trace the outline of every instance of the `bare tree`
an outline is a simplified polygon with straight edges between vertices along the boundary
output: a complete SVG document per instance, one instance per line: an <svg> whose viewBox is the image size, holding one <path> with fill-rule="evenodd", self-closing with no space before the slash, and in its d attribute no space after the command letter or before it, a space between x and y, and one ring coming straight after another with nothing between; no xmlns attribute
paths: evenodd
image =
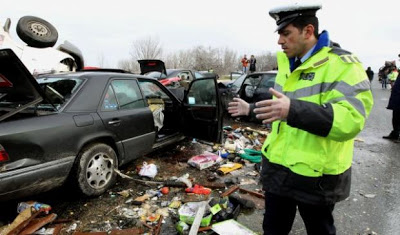
<svg viewBox="0 0 400 235"><path fill-rule="evenodd" d="M98 62L99 63L97 63L100 68L104 68L106 65L105 58L103 53L102 53L100 54L99 54L97 58Z"/></svg>
<svg viewBox="0 0 400 235"><path fill-rule="evenodd" d="M237 57L237 52L227 48L224 49L223 58L223 69L222 74L228 74L233 71L236 70L236 65L238 60L239 61Z"/></svg>
<svg viewBox="0 0 400 235"><path fill-rule="evenodd" d="M117 66L117 68L127 71L132 72L138 73L140 69L139 66L139 64L137 62L130 59L127 59L123 60L119 60Z"/></svg>
<svg viewBox="0 0 400 235"><path fill-rule="evenodd" d="M132 48L130 52L131 60L122 60L117 63L119 68L133 72L139 72L140 69L137 60L142 59L160 59L164 61L167 68L175 68L192 69L202 71L211 69L219 75L228 74L232 71L241 70L240 58L238 56L236 51L228 48L216 48L201 46L196 46L191 49L181 50L177 52L170 52L167 56L163 57L163 49L158 38L153 38L150 36L137 40L132 43ZM276 67L276 55L269 52L263 52L256 56L257 62L257 71L261 71L270 70Z"/></svg>
<svg viewBox="0 0 400 235"><path fill-rule="evenodd" d="M147 36L147 37L134 41L132 45L132 49L130 53L130 54L133 60L148 59L158 59L162 57L162 53L163 51L162 47L158 38L152 38L151 36Z"/></svg>
<svg viewBox="0 0 400 235"><path fill-rule="evenodd" d="M271 70L277 67L277 65L276 54L272 54L271 52L263 52L263 53L256 56L257 62L257 71L266 71Z"/></svg>
<svg viewBox="0 0 400 235"><path fill-rule="evenodd" d="M194 65L194 69L199 70L207 70L212 69L216 71L217 70L221 67L221 63L220 59L219 50L216 48L200 46L198 46L194 48L192 52L193 54L195 64Z"/></svg>

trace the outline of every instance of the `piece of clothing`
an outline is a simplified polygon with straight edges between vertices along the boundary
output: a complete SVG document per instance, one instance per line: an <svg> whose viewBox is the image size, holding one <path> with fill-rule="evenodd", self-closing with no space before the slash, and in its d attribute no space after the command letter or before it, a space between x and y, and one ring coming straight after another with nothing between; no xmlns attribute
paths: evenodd
<svg viewBox="0 0 400 235"><path fill-rule="evenodd" d="M247 58L242 58L241 62L242 64L242 72L245 74L247 74L248 64L249 62Z"/></svg>
<svg viewBox="0 0 400 235"><path fill-rule="evenodd" d="M381 80L382 88L383 89L387 89L388 81L388 79L383 77Z"/></svg>
<svg viewBox="0 0 400 235"><path fill-rule="evenodd" d="M388 104L387 109L394 110L400 110L400 79L398 78L397 78L392 88L391 93ZM399 74L398 77L400 76Z"/></svg>
<svg viewBox="0 0 400 235"><path fill-rule="evenodd" d="M311 57L312 54L316 46L315 44L301 59L300 57L301 63L302 63L308 59L310 57Z"/></svg>
<svg viewBox="0 0 400 235"><path fill-rule="evenodd" d="M291 72L293 72L297 67L301 65L301 63L302 63L300 59L296 59L294 63L292 64L291 68Z"/></svg>
<svg viewBox="0 0 400 235"><path fill-rule="evenodd" d="M275 89L291 99L291 103L287 120L275 121L272 126L272 131L263 145L262 150L269 162L282 167L275 172L277 178L263 183L267 192L288 196L307 204L333 204L338 201L345 199L349 193L354 140L355 136L362 130L373 104L373 99L366 73L357 57L346 51L331 45L328 34L325 30L320 36L311 56L291 73L290 69L294 64L294 58L289 59L282 51L277 55L279 71L276 78ZM298 190L291 187L296 183L303 185ZM288 175L294 175L293 182L288 181ZM322 192L316 193L321 184L323 188Z"/></svg>
<svg viewBox="0 0 400 235"><path fill-rule="evenodd" d="M390 135L394 136L398 139L400 135L400 109L394 109L392 115L392 122L393 130Z"/></svg>
<svg viewBox="0 0 400 235"><path fill-rule="evenodd" d="M242 58L241 62L243 67L247 67L249 62L247 58Z"/></svg>
<svg viewBox="0 0 400 235"><path fill-rule="evenodd" d="M265 157L262 161L262 168L261 177L264 191L290 198L304 203L316 205L326 205L333 204L346 198L347 198L350 192L351 172L351 168L350 168L340 175L324 175L320 177L309 177L300 175L293 172L288 168L281 165L272 163Z"/></svg>
<svg viewBox="0 0 400 235"><path fill-rule="evenodd" d="M251 58L250 60L250 64L249 71L253 73L254 72L256 71L256 59L255 58Z"/></svg>
<svg viewBox="0 0 400 235"><path fill-rule="evenodd" d="M296 207L297 207L305 225L308 235L315 235L336 234L336 229L334 225L334 219L332 213L334 208L334 204L328 205L312 205L304 203L285 197L269 193L265 193L265 211L263 223L264 235L276 235L289 234L295 218L296 212Z"/></svg>

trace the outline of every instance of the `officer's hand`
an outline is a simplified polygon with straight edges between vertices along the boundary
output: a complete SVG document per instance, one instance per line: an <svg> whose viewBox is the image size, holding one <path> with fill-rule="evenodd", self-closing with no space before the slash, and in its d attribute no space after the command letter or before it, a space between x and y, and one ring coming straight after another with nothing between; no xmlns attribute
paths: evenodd
<svg viewBox="0 0 400 235"><path fill-rule="evenodd" d="M230 113L232 117L241 116L245 115L246 116L249 114L250 110L250 105L245 101L239 98L233 98L233 99L228 105L228 113Z"/></svg>
<svg viewBox="0 0 400 235"><path fill-rule="evenodd" d="M276 97L278 99L265 100L258 102L255 104L256 108L254 109L254 113L257 113L256 117L257 119L261 119L263 123L270 123L277 120L285 120L287 117L289 112L290 104L290 100L288 97L270 87L269 91L272 95Z"/></svg>

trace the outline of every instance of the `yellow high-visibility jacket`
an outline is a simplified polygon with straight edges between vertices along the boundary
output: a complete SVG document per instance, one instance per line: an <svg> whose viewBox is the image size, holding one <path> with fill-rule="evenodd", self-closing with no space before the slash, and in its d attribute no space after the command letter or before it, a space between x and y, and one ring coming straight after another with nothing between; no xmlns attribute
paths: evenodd
<svg viewBox="0 0 400 235"><path fill-rule="evenodd" d="M319 42L314 54L291 73L290 67L294 61L287 58L286 54L279 52L277 56L279 70L276 79L275 89L283 93L291 99L289 114L286 121L275 121L272 126L272 132L265 141L262 150L263 154L267 159L268 165L263 177L267 179L264 188L273 193L289 196L310 198L316 193L322 196L310 203L333 203L348 196L350 185L350 175L349 171L352 162L354 139L364 126L373 104L373 99L368 78L358 58L350 53L340 48L323 45ZM341 174L345 174L346 181L341 192L337 192L337 186L341 180ZM289 185L287 189L283 189L288 183L296 186L301 193L294 192ZM325 185L321 185L327 176L332 181ZM291 176L293 179L284 179ZM307 188L308 181L311 186ZM329 41L326 35L325 40Z"/></svg>
<svg viewBox="0 0 400 235"><path fill-rule="evenodd" d="M388 76L389 80L393 82L396 81L398 74L398 72L396 71L392 71L392 72L388 74Z"/></svg>

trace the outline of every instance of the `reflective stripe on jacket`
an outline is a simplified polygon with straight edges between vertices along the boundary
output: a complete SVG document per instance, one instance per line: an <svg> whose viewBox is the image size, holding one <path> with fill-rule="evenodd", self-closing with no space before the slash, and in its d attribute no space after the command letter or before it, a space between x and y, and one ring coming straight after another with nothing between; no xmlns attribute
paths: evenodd
<svg viewBox="0 0 400 235"><path fill-rule="evenodd" d="M279 71L276 80L275 89L283 93L291 99L291 105L287 121L274 121L272 128L272 132L268 137L263 146L262 151L264 155L272 163L280 165L299 175L311 177L320 177L324 175L337 175L341 174L350 168L352 162L354 138L363 129L366 119L369 114L373 104L373 99L368 78L358 58L344 50L327 46L323 46L307 60L292 72L290 72L290 62L286 55L280 51L277 55Z"/></svg>

